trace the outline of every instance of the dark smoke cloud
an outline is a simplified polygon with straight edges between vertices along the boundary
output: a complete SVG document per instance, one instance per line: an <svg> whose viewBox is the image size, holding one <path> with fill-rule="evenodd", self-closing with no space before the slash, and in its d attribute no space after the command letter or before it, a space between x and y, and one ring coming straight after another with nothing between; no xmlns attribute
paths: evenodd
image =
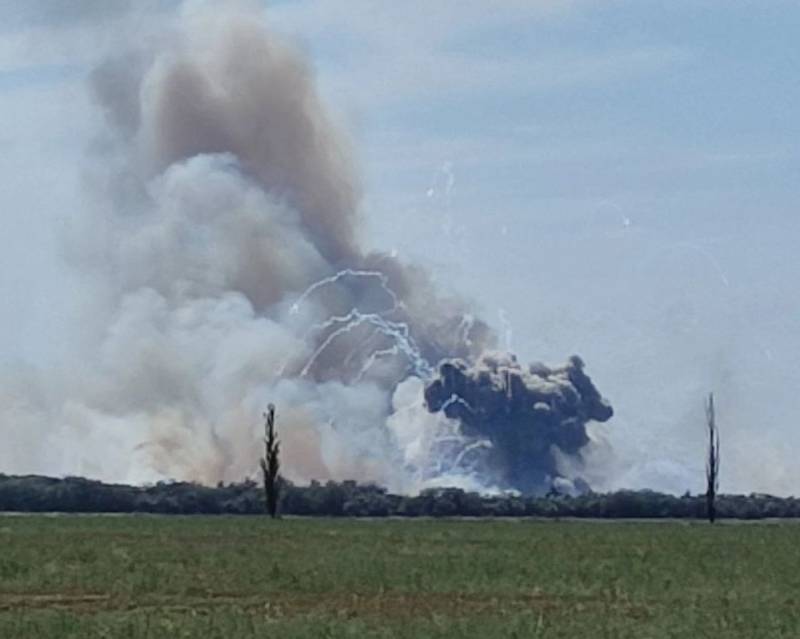
<svg viewBox="0 0 800 639"><path fill-rule="evenodd" d="M522 367L512 354L484 354L473 366L457 359L444 362L439 366L439 376L425 387L425 399L430 412L443 410L447 417L460 421L465 436L485 439L490 446L485 465L499 485L527 492L545 492L561 474L558 462L558 453L576 457L590 441L586 429L587 421L606 422L613 414L612 408L600 394L584 370L584 363L575 355L561 368L549 368L540 364Z"/></svg>

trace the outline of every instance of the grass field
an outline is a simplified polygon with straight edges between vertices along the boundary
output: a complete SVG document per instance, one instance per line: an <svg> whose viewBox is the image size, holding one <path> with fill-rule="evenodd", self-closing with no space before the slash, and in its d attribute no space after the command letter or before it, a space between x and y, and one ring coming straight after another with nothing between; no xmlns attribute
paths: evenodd
<svg viewBox="0 0 800 639"><path fill-rule="evenodd" d="M273 522L260 518L192 517L0 517L0 638L195 637L228 639L259 637L564 637L718 637L723 638L800 637L800 525L709 525L676 523L610 523L506 521L428 521L288 520Z"/></svg>

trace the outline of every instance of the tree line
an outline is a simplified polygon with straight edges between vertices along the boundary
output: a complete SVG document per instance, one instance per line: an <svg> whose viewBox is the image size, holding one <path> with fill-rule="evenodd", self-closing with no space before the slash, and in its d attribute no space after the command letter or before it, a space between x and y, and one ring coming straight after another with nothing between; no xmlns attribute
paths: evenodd
<svg viewBox="0 0 800 639"><path fill-rule="evenodd" d="M706 518L706 494L676 496L647 490L594 493L578 496L556 495L537 497L505 494L488 496L453 488L428 489L414 496L392 494L382 487L350 481L321 483L314 481L304 487L281 479L279 511L286 516L369 517L524 517L629 518ZM258 515L266 513L263 486L251 480L212 487L186 482L162 482L142 487L106 483L79 477L53 478L41 476L8 476L0 474L0 511L33 512L104 513L215 514ZM792 497L783 498L764 494L722 495L716 497L716 518L748 519L800 517L800 500Z"/></svg>
<svg viewBox="0 0 800 639"><path fill-rule="evenodd" d="M290 504L287 510L290 514L314 514L358 516L558 516L615 518L626 517L701 517L697 504L688 493L682 501L669 500L667 496L650 491L639 492L625 491L573 503L552 505L552 501L526 500L507 495L498 503L476 493L468 493L458 489L442 489L421 494L418 498L406 498L372 487L360 488L355 484L344 483L344 492L335 485L326 485L328 495L323 498L323 513L317 513L297 491L286 493ZM264 457L260 459L266 509L273 520L278 514L284 482L280 474L280 444L275 426L275 405L269 404L265 417ZM717 517L717 499L719 491L720 444L715 412L714 395L710 392L705 405L708 446L706 455L706 474L707 486L704 498L704 515L712 525ZM732 505L730 517L743 518L781 516L795 516L770 514L775 510L772 503L762 511L751 509L752 497L747 501L736 500ZM338 505L334 508L325 505L325 500L332 496ZM312 495L320 492L314 483L308 488Z"/></svg>

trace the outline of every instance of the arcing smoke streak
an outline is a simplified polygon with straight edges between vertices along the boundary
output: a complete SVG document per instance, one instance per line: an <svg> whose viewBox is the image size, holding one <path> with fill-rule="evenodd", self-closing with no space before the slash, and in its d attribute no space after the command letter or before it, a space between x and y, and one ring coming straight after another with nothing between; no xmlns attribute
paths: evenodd
<svg viewBox="0 0 800 639"><path fill-rule="evenodd" d="M502 462L507 439L487 433L469 420L466 399L480 413L483 404L458 391L443 411L423 399L424 383L435 384L434 365L452 356L471 362L495 342L491 331L456 299L437 295L423 272L388 255L365 253L357 241L358 191L343 144L322 110L308 69L298 55L265 29L260 11L228 3L191 4L147 50L116 51L93 75L93 90L106 117L88 204L70 239L70 255L89 287L80 351L61 378L45 377L25 390L0 385L5 402L0 421L4 432L23 422L31 439L15 441L13 458L1 459L5 472L83 473L113 480L136 481L166 477L212 482L238 480L257 471L261 412L270 401L279 407L284 472L294 481L315 478L375 480L397 490L414 490L430 480L484 486L496 480L482 462ZM42 448L64 451L56 464L40 456Z"/></svg>
<svg viewBox="0 0 800 639"><path fill-rule="evenodd" d="M320 331L338 326L335 330L331 331L316 349L300 372L300 377L305 377L316 363L318 359L331 345L336 339L350 333L362 326L368 326L373 328L381 335L385 337L393 343L391 347L373 351L359 371L357 379L363 378L374 363L381 357L386 355L401 354L405 355L408 360L412 374L422 378L429 378L432 374L431 367L421 354L419 349L410 333L408 323L389 321L378 313L363 313L356 308L344 316L334 316L317 326Z"/></svg>
<svg viewBox="0 0 800 639"><path fill-rule="evenodd" d="M311 328L317 334L326 336L300 371L301 378L307 376L319 357L337 338L350 333L359 327L364 325L374 328L376 333L387 338L392 343L390 347L372 351L357 374L356 381L361 381L375 362L382 357L403 354L407 359L413 374L426 379L432 376L432 368L422 355L412 336L407 322L389 320L386 316L402 309L402 303L389 285L387 276L379 271L369 271L350 269L345 269L333 275L322 279L308 287L291 307L291 313L297 313L302 303L316 291L326 286L334 284L346 277L377 279L381 288L393 303L389 308L378 312L364 313L356 308L351 309L346 315L329 317L323 322ZM352 358L354 351L348 355L348 359Z"/></svg>
<svg viewBox="0 0 800 639"><path fill-rule="evenodd" d="M400 303L395 294L388 286L388 278L384 273L375 270L367 271L348 268L311 284L292 304L290 308L290 315L297 315L303 305L315 292L327 286L336 284L346 277L361 278L367 279L372 278L377 279L382 289L392 301L391 307L381 314L391 313L400 307ZM351 309L345 317L329 317L325 322L311 326L304 339L309 340L315 334L319 335L338 323L349 323L357 309ZM307 375L316 358L324 349L327 345L318 348L316 353L306 364L301 371L301 376ZM284 377L289 360L281 366L279 375ZM346 362L351 361L357 350L353 349L347 357Z"/></svg>
<svg viewBox="0 0 800 639"><path fill-rule="evenodd" d="M349 268L344 269L333 275L322 279L309 286L292 305L291 310L292 313L297 313L301 304L312 295L316 291L326 286L334 284L346 277L363 278L374 278L378 280L382 289L393 302L392 306L387 312L391 312L395 310L401 305L395 293L388 287L388 277L383 273L379 271L373 271L357 270Z"/></svg>
<svg viewBox="0 0 800 639"><path fill-rule="evenodd" d="M435 372L414 341L408 323L392 321L384 317L402 308L402 303L388 285L388 278L380 271L360 271L346 269L309 286L292 306L292 312L297 314L302 303L316 291L341 280L346 277L376 278L393 303L388 309L373 313L363 313L354 307L346 316L333 316L312 328L317 334L327 334L300 372L300 377L306 377L318 358L337 338L356 330L359 326L368 325L376 330L371 337L377 335L387 338L391 346L369 351L353 383L361 383L372 367L380 358L404 356L408 364L407 373L429 383ZM417 483L442 477L472 473L475 469L465 467L464 462L468 454L480 448L492 448L487 440L475 440L462 434L458 425L448 421L434 423L430 428L432 436L424 458L406 466L406 471L415 478ZM470 344L469 334L476 320L470 315L464 315L459 324L459 331L465 343ZM468 404L460 397L455 395L441 408L442 415L450 403L460 403L469 408ZM344 361L350 361L357 351L352 350Z"/></svg>

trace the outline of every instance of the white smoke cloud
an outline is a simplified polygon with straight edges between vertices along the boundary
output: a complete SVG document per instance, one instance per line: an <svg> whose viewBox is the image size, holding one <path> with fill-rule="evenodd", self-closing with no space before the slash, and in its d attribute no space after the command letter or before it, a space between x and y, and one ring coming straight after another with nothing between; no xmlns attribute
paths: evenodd
<svg viewBox="0 0 800 639"><path fill-rule="evenodd" d="M106 122L94 146L86 206L67 238L67 255L89 291L83 309L82 342L68 370L18 374L3 383L2 424L14 446L3 450L5 472L79 472L108 479L141 481L163 476L212 482L237 480L256 472L263 407L269 402L277 404L286 475L295 480L357 478L397 485L404 470L392 433L385 426L395 382L409 372L408 354L422 359L420 348L433 352L445 349L437 335L442 321L452 323L438 300L415 298L425 288L423 277L387 256L364 254L357 243L358 191L344 143L329 124L316 97L310 72L300 57L266 30L259 10L243 4L207 5L189 3L177 23L146 39L147 49L117 50L92 75L94 91ZM387 275L379 281L358 275L371 264L380 264ZM412 328L408 309L426 305L426 319ZM384 330L387 326L407 340L404 353ZM303 297L303 290L327 276L331 283ZM347 327L347 312L372 320ZM340 279L335 273L346 266L351 274ZM339 337L329 339L341 327L349 328Z"/></svg>

